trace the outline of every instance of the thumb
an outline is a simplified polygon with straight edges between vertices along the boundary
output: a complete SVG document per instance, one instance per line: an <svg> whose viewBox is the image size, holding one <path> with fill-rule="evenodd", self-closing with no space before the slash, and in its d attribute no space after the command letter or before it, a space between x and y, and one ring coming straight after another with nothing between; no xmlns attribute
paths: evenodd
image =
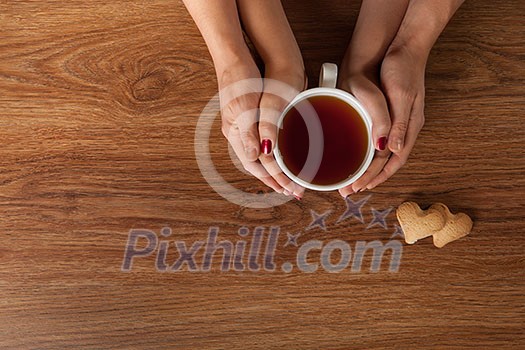
<svg viewBox="0 0 525 350"><path fill-rule="evenodd" d="M277 133L278 128L277 125L280 115L285 108L287 104L285 100L272 94L264 93L262 96L260 104L259 127L259 134L261 145L261 153L267 154L271 154L276 143Z"/></svg>
<svg viewBox="0 0 525 350"><path fill-rule="evenodd" d="M362 81L358 81L354 84L351 83L350 91L362 104L369 113L372 120L372 139L376 150L383 151L387 148L389 134L391 126L391 120L387 102L385 97L381 90L372 82L366 79Z"/></svg>

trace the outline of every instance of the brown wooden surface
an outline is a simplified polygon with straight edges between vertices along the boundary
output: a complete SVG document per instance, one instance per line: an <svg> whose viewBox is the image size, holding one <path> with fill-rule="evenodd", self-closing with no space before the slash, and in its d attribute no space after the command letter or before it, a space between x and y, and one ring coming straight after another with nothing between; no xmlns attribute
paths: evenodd
<svg viewBox="0 0 525 350"><path fill-rule="evenodd" d="M299 348L525 348L524 158L525 6L523 0L494 1L484 0L468 1L447 28L434 49L428 65L426 123L408 165L374 192L363 210L365 223L352 219L336 224L346 205L337 193L307 193L302 202L292 202L270 209L240 208L214 193L202 177L195 160L193 138L198 115L217 89L212 64L198 31L179 1L0 1L0 348ZM359 240L387 242L393 230L394 212L388 218L388 230L377 226L367 230L372 209L395 207L407 199L426 205L440 201L475 218L472 235L439 250L428 239L404 248L399 273L389 272L384 265L378 273L327 272L321 269L312 274L281 271L281 263L294 260L296 249L284 246L287 232L300 232L299 245L311 239L344 239L352 246ZM215 262L211 272L157 273L153 256L136 260L131 272L120 272L128 231L139 227L159 232L164 225L173 228L172 240L196 241L204 239L210 226L220 226L220 238L235 241L240 226L281 226L275 260L279 268L274 272L219 272ZM340 61L358 10L358 1L286 1L286 8L304 55L311 84L316 81L322 61ZM232 166L217 127L212 142L216 167L239 188L254 192L265 188ZM327 230L304 228L311 222L310 209L321 213L331 209ZM172 249L167 260L174 261L177 253Z"/></svg>

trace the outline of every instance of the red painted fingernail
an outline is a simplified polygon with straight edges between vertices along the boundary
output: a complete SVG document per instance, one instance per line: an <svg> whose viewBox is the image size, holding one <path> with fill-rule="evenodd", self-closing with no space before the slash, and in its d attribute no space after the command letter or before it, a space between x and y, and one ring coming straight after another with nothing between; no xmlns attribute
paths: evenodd
<svg viewBox="0 0 525 350"><path fill-rule="evenodd" d="M383 136L384 137L379 138L377 145L378 149L381 151L385 150L386 148L387 141L387 137Z"/></svg>
<svg viewBox="0 0 525 350"><path fill-rule="evenodd" d="M262 140L261 147L264 154L271 154L272 144L271 140L267 139L263 139L265 140Z"/></svg>
<svg viewBox="0 0 525 350"><path fill-rule="evenodd" d="M294 195L295 199L299 201L303 200L302 199L302 198L296 195Z"/></svg>

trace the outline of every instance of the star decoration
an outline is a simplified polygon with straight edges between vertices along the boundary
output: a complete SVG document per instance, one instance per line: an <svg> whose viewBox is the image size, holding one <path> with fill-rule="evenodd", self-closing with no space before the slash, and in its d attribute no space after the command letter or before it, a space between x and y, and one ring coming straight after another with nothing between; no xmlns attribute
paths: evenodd
<svg viewBox="0 0 525 350"><path fill-rule="evenodd" d="M395 230L391 236L390 239L394 238L398 236L404 239L404 233L402 229L399 225L395 224Z"/></svg>
<svg viewBox="0 0 525 350"><path fill-rule="evenodd" d="M360 221L360 222L364 223L363 217L362 214L362 208L366 203L372 195L370 195L358 201L354 201L348 197L345 199L347 208L345 212L341 215L337 221L337 223L338 223L347 219L348 218L354 217Z"/></svg>
<svg viewBox="0 0 525 350"><path fill-rule="evenodd" d="M373 207L371 210L373 215L373 219L367 227L367 229L368 229L376 225L378 225L386 229L388 228L388 226L386 222L386 217L389 215L393 208L391 207L382 211L375 210Z"/></svg>
<svg viewBox="0 0 525 350"><path fill-rule="evenodd" d="M326 231L326 225L325 221L328 216L331 212L331 210L329 210L322 214L318 214L318 213L311 209L310 208L310 212L313 220L305 230L309 230L317 226L318 226L325 231Z"/></svg>
<svg viewBox="0 0 525 350"><path fill-rule="evenodd" d="M301 234L300 232L294 235L289 233L287 233L287 241L284 245L284 247L289 246L287 245L292 245L296 247L298 247L298 244L297 239Z"/></svg>

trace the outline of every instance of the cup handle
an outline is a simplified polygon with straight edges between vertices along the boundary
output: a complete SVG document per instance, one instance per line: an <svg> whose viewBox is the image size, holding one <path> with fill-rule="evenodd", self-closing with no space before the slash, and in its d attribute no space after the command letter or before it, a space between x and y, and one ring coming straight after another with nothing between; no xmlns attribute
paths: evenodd
<svg viewBox="0 0 525 350"><path fill-rule="evenodd" d="M321 68L319 79L319 87L330 88L336 88L337 83L338 69L337 65L332 63L324 63Z"/></svg>

